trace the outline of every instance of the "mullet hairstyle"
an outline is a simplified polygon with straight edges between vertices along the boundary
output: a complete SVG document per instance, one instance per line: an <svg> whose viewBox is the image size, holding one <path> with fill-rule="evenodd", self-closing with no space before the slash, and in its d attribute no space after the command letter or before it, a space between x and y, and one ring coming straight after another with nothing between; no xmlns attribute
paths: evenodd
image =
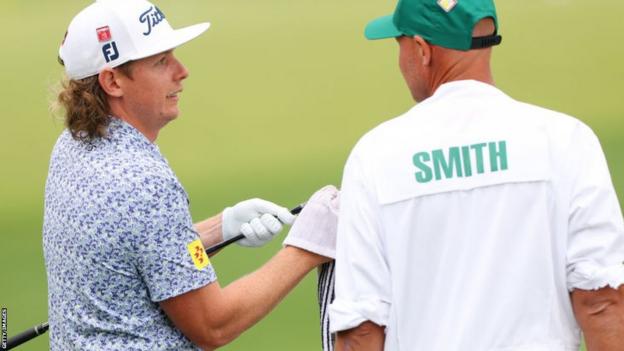
<svg viewBox="0 0 624 351"><path fill-rule="evenodd" d="M106 136L107 128L111 120L110 112L110 107L108 103L108 95L99 84L98 75L88 77L79 80L65 79L61 84L61 90L58 94L57 101L64 111L64 121L73 138L78 141L89 142ZM117 67L127 77L132 78L131 62L127 62Z"/></svg>

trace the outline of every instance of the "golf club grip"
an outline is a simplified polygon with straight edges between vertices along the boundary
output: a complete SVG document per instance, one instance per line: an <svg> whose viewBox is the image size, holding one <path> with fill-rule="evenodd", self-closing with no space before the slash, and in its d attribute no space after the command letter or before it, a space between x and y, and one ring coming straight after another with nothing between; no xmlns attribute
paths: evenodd
<svg viewBox="0 0 624 351"><path fill-rule="evenodd" d="M226 246L230 245L230 244L242 239L246 237L242 234L240 234L236 236L215 245L210 247L205 250L208 255L209 255L217 251ZM300 213L303 208L305 204L306 203L303 203L290 210L290 214L296 215Z"/></svg>
<svg viewBox="0 0 624 351"><path fill-rule="evenodd" d="M6 346L7 346L5 350L9 350L18 346L34 338L43 334L48 330L49 326L47 322L40 325L36 326L17 335L9 339Z"/></svg>

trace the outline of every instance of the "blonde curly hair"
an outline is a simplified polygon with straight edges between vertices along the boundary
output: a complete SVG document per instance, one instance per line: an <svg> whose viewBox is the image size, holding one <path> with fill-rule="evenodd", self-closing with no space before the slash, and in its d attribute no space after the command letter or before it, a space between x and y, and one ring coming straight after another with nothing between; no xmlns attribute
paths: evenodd
<svg viewBox="0 0 624 351"><path fill-rule="evenodd" d="M106 136L106 131L111 119L107 93L102 88L99 83L98 75L93 76L78 80L68 79L63 80L57 97L57 101L56 105L64 110L64 121L73 138L77 140L87 142ZM117 67L123 74L131 78L131 62L126 63Z"/></svg>

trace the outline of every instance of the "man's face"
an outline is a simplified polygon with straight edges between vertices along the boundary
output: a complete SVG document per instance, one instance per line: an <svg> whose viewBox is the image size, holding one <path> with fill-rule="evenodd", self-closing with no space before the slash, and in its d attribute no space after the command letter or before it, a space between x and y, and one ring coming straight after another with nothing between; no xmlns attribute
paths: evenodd
<svg viewBox="0 0 624 351"><path fill-rule="evenodd" d="M123 91L123 103L127 113L142 124L150 129L158 130L178 116L179 112L178 106L179 94L182 90L182 81L188 77L188 71L175 57L172 50L139 60L132 63L130 76L123 79L121 83Z"/></svg>
<svg viewBox="0 0 624 351"><path fill-rule="evenodd" d="M422 64L422 53L418 44L414 38L405 36L395 38L399 45L399 66L402 74L414 100L417 101L422 101L428 97L426 79L425 68Z"/></svg>

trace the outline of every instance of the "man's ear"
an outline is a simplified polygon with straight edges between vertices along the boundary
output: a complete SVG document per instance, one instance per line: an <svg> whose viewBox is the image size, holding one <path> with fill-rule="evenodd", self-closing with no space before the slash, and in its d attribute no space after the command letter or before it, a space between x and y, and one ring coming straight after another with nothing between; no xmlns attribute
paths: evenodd
<svg viewBox="0 0 624 351"><path fill-rule="evenodd" d="M431 47L429 43L428 43L420 36L417 35L413 37L413 40L416 45L417 49L419 52L422 60L421 63L423 66L427 66L431 65L432 53Z"/></svg>
<svg viewBox="0 0 624 351"><path fill-rule="evenodd" d="M119 97L123 96L123 91L121 87L118 82L120 74L114 70L110 68L105 68L98 74L98 80L100 85L105 92L109 95L115 97Z"/></svg>

